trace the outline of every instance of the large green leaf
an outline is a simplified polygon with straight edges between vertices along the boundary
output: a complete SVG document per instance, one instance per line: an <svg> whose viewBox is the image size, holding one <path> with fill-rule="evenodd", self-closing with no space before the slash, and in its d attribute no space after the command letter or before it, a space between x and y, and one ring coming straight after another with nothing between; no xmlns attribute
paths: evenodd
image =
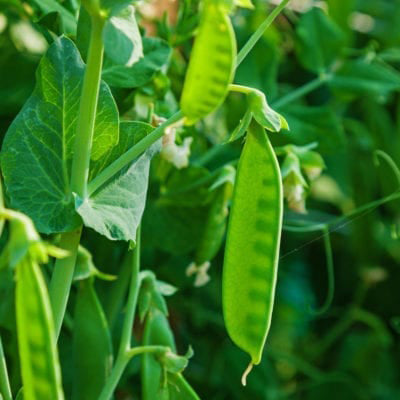
<svg viewBox="0 0 400 400"><path fill-rule="evenodd" d="M137 227L140 222L144 209L146 199L150 161L159 144L155 144L137 159L97 190L87 199L76 198L76 207L85 224L112 240L135 240ZM91 171L91 177L95 176L103 169L152 130L150 125L139 122L125 122L120 124L120 139L118 145L96 162Z"/></svg>
<svg viewBox="0 0 400 400"><path fill-rule="evenodd" d="M70 175L77 118L83 78L85 67L73 42L63 37L56 40L42 59L37 72L37 82L34 91L8 130L3 144L1 163L6 189L10 199L11 207L18 209L31 217L40 232L47 233L68 231L78 227L80 220L74 209L74 201L70 188ZM118 112L107 84L101 83L98 110L95 123L95 134L93 144L92 163L101 158L118 140Z"/></svg>
<svg viewBox="0 0 400 400"><path fill-rule="evenodd" d="M143 85L153 78L156 72L160 71L162 67L168 63L171 52L170 46L163 40L156 38L143 38L143 49L144 57L130 67L115 64L109 61L106 61L102 77L110 85L116 87L131 88L141 86Z"/></svg>

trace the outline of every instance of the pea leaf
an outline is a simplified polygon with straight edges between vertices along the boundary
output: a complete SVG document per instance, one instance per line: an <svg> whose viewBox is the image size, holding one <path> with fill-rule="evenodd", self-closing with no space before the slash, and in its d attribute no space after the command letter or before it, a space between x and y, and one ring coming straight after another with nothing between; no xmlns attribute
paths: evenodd
<svg viewBox="0 0 400 400"><path fill-rule="evenodd" d="M248 96L249 107L253 115L255 120L262 126L266 129L272 132L278 132L282 129L288 130L289 126L285 118L270 107L263 92L253 89Z"/></svg>
<svg viewBox="0 0 400 400"><path fill-rule="evenodd" d="M236 128L234 129L229 138L227 141L230 142L234 141L244 136L252 120L253 116L251 111L249 107L245 113L243 117L240 121Z"/></svg>
<svg viewBox="0 0 400 400"><path fill-rule="evenodd" d="M131 6L122 11L117 15L110 18L105 24L103 36L104 46L106 55L117 65L124 65L128 67L132 66L135 63L143 56L143 49L141 37L135 17L135 9Z"/></svg>
<svg viewBox="0 0 400 400"><path fill-rule="evenodd" d="M107 274L100 271L94 264L92 256L90 252L82 246L79 246L77 258L74 272L73 281L79 281L87 279L94 277L104 280L109 281L115 280L117 278L116 276Z"/></svg>
<svg viewBox="0 0 400 400"><path fill-rule="evenodd" d="M300 61L306 69L317 73L321 73L331 66L333 62L337 59L341 52L345 40L345 36L339 27L319 8L314 7L302 16L297 26L297 41L296 45L297 55Z"/></svg>
<svg viewBox="0 0 400 400"><path fill-rule="evenodd" d="M150 203L146 207L146 209L143 220L143 242L149 245L175 255L180 255L188 253L195 248L202 235L204 222L207 217L208 207L203 207L199 206L195 207L172 206Z"/></svg>
<svg viewBox="0 0 400 400"><path fill-rule="evenodd" d="M131 66L116 65L109 60L106 60L102 76L105 81L110 85L115 87L130 88L138 87L143 85L152 79L155 74L164 66L168 63L171 52L171 49L167 42L157 38L143 38L143 57L136 63Z"/></svg>
<svg viewBox="0 0 400 400"><path fill-rule="evenodd" d="M72 230L79 226L81 220L75 210L73 197L70 190L70 175L77 118L81 91L85 67L73 42L64 36L54 41L40 63L37 73L37 82L33 93L9 128L3 143L1 163L5 186L10 199L11 207L19 210L31 217L39 231L47 234ZM101 158L118 140L118 111L107 84L101 83L98 108L95 124L95 134L93 142L92 163Z"/></svg>
<svg viewBox="0 0 400 400"><path fill-rule="evenodd" d="M132 0L100 0L100 7L105 11L111 15L115 15L128 6L132 3Z"/></svg>
<svg viewBox="0 0 400 400"><path fill-rule="evenodd" d="M135 240L137 227L140 222L144 209L146 199L150 161L155 152L159 148L159 143L149 149L90 196L84 199L76 197L76 209L81 216L85 225L94 229L111 240ZM91 171L91 176L95 176L106 166L111 163L152 129L150 125L139 122L125 122L120 124L120 139L118 145L113 148L111 152L104 155L93 167Z"/></svg>
<svg viewBox="0 0 400 400"><path fill-rule="evenodd" d="M338 146L342 146L345 140L342 122L330 107L326 106L320 107L308 107L294 105L285 108L285 114L289 122L291 129L291 141L297 145L305 145L311 142L317 141L322 153L337 151Z"/></svg>
<svg viewBox="0 0 400 400"><path fill-rule="evenodd" d="M351 98L367 94L377 97L387 95L391 92L400 90L400 73L396 70L382 63L376 62L368 62L364 60L357 60L355 61L349 61L344 64L342 68L335 73L332 79L329 83L331 87L341 94Z"/></svg>
<svg viewBox="0 0 400 400"><path fill-rule="evenodd" d="M44 14L48 14L53 12L57 12L60 16L62 21L63 26L63 30L65 34L70 34L74 35L76 32L77 24L74 16L69 10L64 7L58 2L55 0L32 0L40 9Z"/></svg>

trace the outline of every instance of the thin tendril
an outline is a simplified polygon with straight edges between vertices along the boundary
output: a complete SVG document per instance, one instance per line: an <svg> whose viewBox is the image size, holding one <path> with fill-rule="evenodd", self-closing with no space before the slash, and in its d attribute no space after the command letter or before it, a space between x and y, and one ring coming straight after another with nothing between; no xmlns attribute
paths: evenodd
<svg viewBox="0 0 400 400"><path fill-rule="evenodd" d="M324 244L326 259L326 266L328 283L327 290L327 294L324 302L319 309L313 310L309 305L309 310L312 314L317 316L325 313L330 307L333 301L335 288L335 282L334 267L332 247L331 242L329 230L327 226L325 226L324 230Z"/></svg>
<svg viewBox="0 0 400 400"><path fill-rule="evenodd" d="M388 165L393 172L400 187L400 170L397 165L392 158L392 157L385 152L381 150L378 150L374 151L374 160L377 165L379 165L379 157L383 159Z"/></svg>
<svg viewBox="0 0 400 400"><path fill-rule="evenodd" d="M321 231L325 225L329 228L327 232L286 253L279 258L281 260L294 253L321 239L323 239L326 234L330 234L338 231L357 220L374 211L382 205L392 201L400 199L400 189L392 194L378 200L373 201L362 206L352 211L346 215L337 218L332 221L325 224L317 224L305 226L299 226L283 225L283 230L289 232L306 233Z"/></svg>

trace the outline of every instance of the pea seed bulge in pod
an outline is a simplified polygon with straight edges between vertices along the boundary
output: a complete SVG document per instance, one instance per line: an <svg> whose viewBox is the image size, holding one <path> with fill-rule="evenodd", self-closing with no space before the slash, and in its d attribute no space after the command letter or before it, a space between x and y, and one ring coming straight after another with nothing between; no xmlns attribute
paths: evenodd
<svg viewBox="0 0 400 400"><path fill-rule="evenodd" d="M0 3L0 400L233 400L396 399L400 397L399 340L400 230L400 0L13 0Z"/></svg>

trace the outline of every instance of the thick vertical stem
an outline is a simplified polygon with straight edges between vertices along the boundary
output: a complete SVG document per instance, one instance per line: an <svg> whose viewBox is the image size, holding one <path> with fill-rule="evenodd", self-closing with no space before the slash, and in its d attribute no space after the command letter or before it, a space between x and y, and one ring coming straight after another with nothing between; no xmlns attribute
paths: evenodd
<svg viewBox="0 0 400 400"><path fill-rule="evenodd" d="M50 300L52 306L56 338L58 338L61 328L68 300L74 272L78 250L81 234L81 227L78 230L62 234L59 247L65 250L70 254L67 257L56 260L49 289Z"/></svg>
<svg viewBox="0 0 400 400"><path fill-rule="evenodd" d="M93 15L91 19L91 34L87 61L80 103L75 141L74 154L72 165L71 184L72 191L82 197L86 197L88 175L89 171L91 153L95 120L100 86L104 47L103 46L102 35L104 24L104 19L97 15ZM64 233L62 236L60 246L69 252L69 256L56 261L50 286L50 296L53 312L56 334L57 338L60 332L70 292L81 233L81 227L77 230L70 233Z"/></svg>
<svg viewBox="0 0 400 400"><path fill-rule="evenodd" d="M92 16L91 21L91 34L86 69L84 79L79 111L72 168L71 183L72 191L83 198L86 196L86 190L92 145L95 120L100 86L104 47L103 44L102 35L104 24L104 20L98 16Z"/></svg>

